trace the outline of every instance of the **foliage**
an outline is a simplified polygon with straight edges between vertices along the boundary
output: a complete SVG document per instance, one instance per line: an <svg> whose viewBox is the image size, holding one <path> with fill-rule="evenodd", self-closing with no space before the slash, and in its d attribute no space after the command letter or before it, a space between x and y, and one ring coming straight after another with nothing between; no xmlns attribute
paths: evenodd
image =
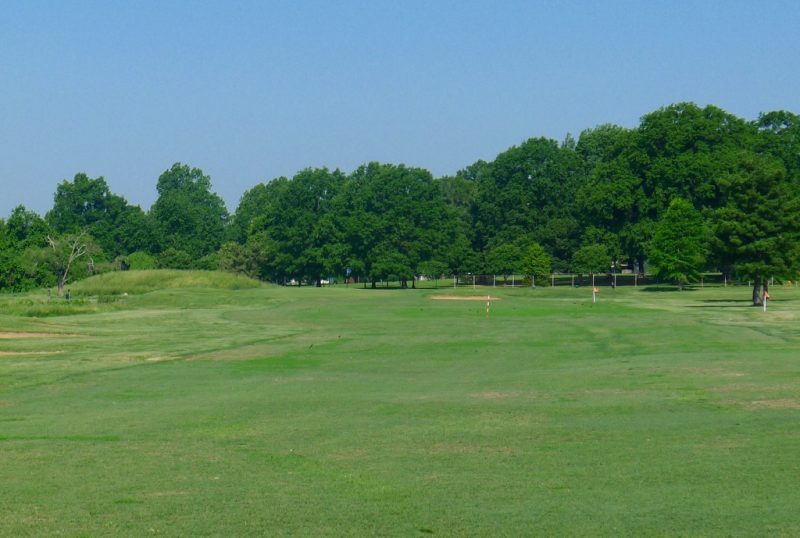
<svg viewBox="0 0 800 538"><path fill-rule="evenodd" d="M152 229L139 206L129 206L125 199L112 193L103 177L92 179L84 173L75 174L72 182L65 180L57 186L53 207L44 218L58 234L87 232L94 240L101 250L112 258L120 254L151 247L153 240Z"/></svg>
<svg viewBox="0 0 800 538"><path fill-rule="evenodd" d="M656 227L654 236L649 245L649 259L659 279L675 282L681 290L685 285L700 279L707 249L707 236L702 216L687 200L677 198L672 201Z"/></svg>
<svg viewBox="0 0 800 538"><path fill-rule="evenodd" d="M184 250L177 249L173 247L169 247L157 256L157 267L161 269L188 269L192 267L193 263L193 259L191 255Z"/></svg>
<svg viewBox="0 0 800 538"><path fill-rule="evenodd" d="M157 266L157 259L148 253L140 251L137 251L130 254L125 257L125 262L130 270L140 270L155 269Z"/></svg>
<svg viewBox="0 0 800 538"><path fill-rule="evenodd" d="M571 266L571 270L576 273L589 273L593 274L600 273L609 273L611 264L611 257L606 246L602 244L591 244L579 248L573 255Z"/></svg>
<svg viewBox="0 0 800 538"><path fill-rule="evenodd" d="M719 179L720 193L723 204L713 213L712 224L714 231L712 242L713 253L721 267L730 268L737 274L754 282L753 299L755 304L761 302L756 290L770 278L794 279L800 270L800 183L787 180L784 164L773 157L746 153L740 156L740 166L737 171Z"/></svg>
<svg viewBox="0 0 800 538"><path fill-rule="evenodd" d="M97 246L90 260L93 270L112 268L111 262L137 252L155 256L157 267L218 268L277 282L318 282L329 276L343 276L347 268L362 281L397 278L405 282L444 266L453 274L488 272L506 274L520 270L526 247L535 242L552 258L551 269L601 273L626 264L641 272L648 263L675 281L687 282L695 270L719 270L755 281L760 288L768 277L793 278L798 270L796 196L800 178L800 116L782 109L764 113L749 123L712 105L702 107L684 101L645 114L634 129L605 124L583 131L577 141L568 135L562 143L546 138L531 138L487 161L480 160L450 176L434 179L428 171L400 164L368 163L350 173L313 167L257 185L244 193L232 217L219 196L211 191L211 179L200 170L177 162L157 179L158 198L147 213L112 192L103 177L91 178L81 172L57 185L52 208L43 218L19 205L0 225L0 290L17 291L55 284L55 269L45 258L48 236L57 242L85 231ZM677 245L665 246L671 201L680 197L697 210L711 235L706 260L677 258ZM73 277L92 273L81 261Z"/></svg>
<svg viewBox="0 0 800 538"><path fill-rule="evenodd" d="M531 282L534 286L536 278L544 282L552 272L552 258L539 243L533 243L527 249L522 260L522 271L524 275L532 277Z"/></svg>
<svg viewBox="0 0 800 538"><path fill-rule="evenodd" d="M492 274L508 275L516 273L522 269L523 263L523 254L522 250L518 245L511 243L505 243L492 248L486 255L485 272Z"/></svg>
<svg viewBox="0 0 800 538"><path fill-rule="evenodd" d="M154 224L158 238L159 250L174 249L184 251L193 259L202 257L218 249L222 242L228 214L223 201L217 194L211 192L211 180L199 169L176 163L159 177L157 184L158 198L151 208L149 214Z"/></svg>

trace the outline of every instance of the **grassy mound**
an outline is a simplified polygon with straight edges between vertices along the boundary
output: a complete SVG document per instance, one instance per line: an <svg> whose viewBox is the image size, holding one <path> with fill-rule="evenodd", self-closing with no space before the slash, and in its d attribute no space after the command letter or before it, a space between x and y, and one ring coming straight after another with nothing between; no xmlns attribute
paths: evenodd
<svg viewBox="0 0 800 538"><path fill-rule="evenodd" d="M140 294L162 289L173 288L206 288L230 290L250 289L261 287L263 283L247 277L219 271L177 270L143 270L137 271L112 272L94 276L73 284L70 288L73 294L88 296L103 296L127 294Z"/></svg>

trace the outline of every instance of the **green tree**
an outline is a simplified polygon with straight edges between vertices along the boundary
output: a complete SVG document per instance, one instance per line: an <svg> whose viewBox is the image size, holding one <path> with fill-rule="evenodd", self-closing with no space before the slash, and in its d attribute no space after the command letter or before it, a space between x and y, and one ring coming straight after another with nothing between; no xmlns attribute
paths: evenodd
<svg viewBox="0 0 800 538"><path fill-rule="evenodd" d="M572 260L571 268L573 272L584 274L589 274L606 273L610 271L611 257L606 246L602 244L592 244L581 247L574 254Z"/></svg>
<svg viewBox="0 0 800 538"><path fill-rule="evenodd" d="M522 250L518 245L511 243L505 243L492 248L486 255L486 264L485 269L488 273L495 274L500 274L506 277L521 270L523 265L523 254Z"/></svg>
<svg viewBox="0 0 800 538"><path fill-rule="evenodd" d="M240 203L240 216L252 214L249 234L266 233L268 261L272 278L277 280L294 278L300 281L307 279L320 285L323 277L342 270L341 252L338 248L338 231L333 224L332 205L344 182L346 176L337 170L332 172L325 168L302 170L290 180L278 178L262 189L251 192L247 199L249 204L256 195L262 202L256 211L245 210Z"/></svg>
<svg viewBox="0 0 800 538"><path fill-rule="evenodd" d="M196 259L216 251L221 245L228 216L223 200L216 194L211 191L211 180L200 169L177 163L159 177L157 187L159 197L150 209L149 215L153 221L158 238L158 250L174 249L186 252L191 258Z"/></svg>
<svg viewBox="0 0 800 538"><path fill-rule="evenodd" d="M36 213L20 205L15 208L5 222L0 240L0 289L16 291L24 291L38 286L51 285L54 281L54 274L43 264L39 264L31 260L30 253L46 247L48 236L54 233L45 221Z"/></svg>
<svg viewBox="0 0 800 538"><path fill-rule="evenodd" d="M699 280L705 259L707 247L707 236L702 215L687 200L675 198L655 227L655 234L648 247L649 261L659 278L676 283L681 291L685 285Z"/></svg>
<svg viewBox="0 0 800 538"><path fill-rule="evenodd" d="M567 146L560 146L556 141L543 138L529 140L498 155L493 162L480 168L477 173L472 208L473 245L476 251L484 252L499 244L530 241L532 237L548 239L543 246L552 253L558 250L549 241L559 235L547 229L555 219L565 219L573 216L573 203L575 191L583 166L580 157L574 148ZM561 232L570 233L578 232L576 227L568 225L561 228Z"/></svg>
<svg viewBox="0 0 800 538"><path fill-rule="evenodd" d="M527 249L522 260L522 270L524 274L531 277L531 285L534 286L537 278L541 281L546 281L552 270L552 258L539 243L533 243Z"/></svg>
<svg viewBox="0 0 800 538"><path fill-rule="evenodd" d="M358 269L371 280L374 288L377 279L392 275L399 278L403 286L420 271L420 263L437 260L447 263L456 263L461 251L457 249L465 243L459 241L461 230L456 211L447 204L440 187L426 170L398 165L371 163L358 168L350 175L336 203L335 216L335 227L341 235L341 244L348 246L343 255L346 266Z"/></svg>
<svg viewBox="0 0 800 538"><path fill-rule="evenodd" d="M130 206L124 198L112 193L103 177L91 178L84 173L77 173L72 181L64 180L58 186L54 196L54 207L46 214L45 219L56 232L61 234L87 232L107 255L111 257L141 249L149 248L153 240L152 230L147 221L144 212L137 206Z"/></svg>
<svg viewBox="0 0 800 538"><path fill-rule="evenodd" d="M234 241L244 244L246 241L254 221L259 217L270 211L270 206L275 202L276 186L280 181L277 180L266 184L264 183L259 184L248 190L242 195L240 202L235 212L232 216L228 227L226 230L226 238L230 241ZM280 180L286 181L285 177Z"/></svg>
<svg viewBox="0 0 800 538"><path fill-rule="evenodd" d="M167 269L190 269L193 264L193 257L187 252L173 247L169 247L157 255L157 264L158 268Z"/></svg>
<svg viewBox="0 0 800 538"><path fill-rule="evenodd" d="M754 305L760 305L770 277L795 279L800 266L800 185L787 177L783 163L774 157L747 152L741 154L738 170L721 178L718 182L724 204L712 215L713 234L711 244L715 259L722 268L732 268L739 276L753 281L752 298Z"/></svg>

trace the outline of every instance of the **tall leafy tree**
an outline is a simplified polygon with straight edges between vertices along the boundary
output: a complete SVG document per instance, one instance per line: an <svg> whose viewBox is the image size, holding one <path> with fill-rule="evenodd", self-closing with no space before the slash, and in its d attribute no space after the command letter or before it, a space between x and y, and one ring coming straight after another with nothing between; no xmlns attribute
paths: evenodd
<svg viewBox="0 0 800 538"><path fill-rule="evenodd" d="M552 258L540 244L536 243L532 243L525 251L522 261L522 270L524 274L531 277L531 285L535 286L536 280L545 281L552 271Z"/></svg>
<svg viewBox="0 0 800 538"><path fill-rule="evenodd" d="M486 254L485 267L486 272L493 274L499 274L505 277L518 272L522 270L523 264L523 252L518 244L510 243L504 243L493 248Z"/></svg>
<svg viewBox="0 0 800 538"><path fill-rule="evenodd" d="M143 211L137 206L130 206L124 198L112 193L103 177L91 178L84 173L77 173L72 181L64 180L58 186L54 196L54 205L45 217L50 226L60 234L88 232L104 252L113 257L120 254L148 248L153 240L152 231Z"/></svg>
<svg viewBox="0 0 800 538"><path fill-rule="evenodd" d="M606 246L602 244L586 245L576 250L573 256L571 264L571 271L578 273L587 273L591 274L602 273L608 273L611 263L611 257Z"/></svg>
<svg viewBox="0 0 800 538"><path fill-rule="evenodd" d="M561 146L554 140L540 138L529 140L502 153L478 175L472 211L473 215L474 246L476 250L485 252L501 244L523 240L541 239L546 249L555 251L554 239L559 235L548 230L555 219L567 219L560 227L560 232L575 233L578 227L568 221L572 214L572 202L582 167L578 152L571 146ZM558 256L566 256L567 252L558 252Z"/></svg>
<svg viewBox="0 0 800 538"><path fill-rule="evenodd" d="M681 291L685 285L700 279L707 249L707 235L702 215L687 200L677 198L672 201L655 228L655 234L648 247L649 260L659 278L676 283Z"/></svg>
<svg viewBox="0 0 800 538"><path fill-rule="evenodd" d="M447 204L440 187L426 170L398 165L371 163L360 167L349 176L336 207L336 225L347 248L344 258L347 265L371 280L374 286L377 280L394 276L405 282L422 271L421 264L433 260L454 264L463 253L459 250L464 243L459 240L460 228L457 215Z"/></svg>
<svg viewBox="0 0 800 538"><path fill-rule="evenodd" d="M719 179L720 193L723 203L712 215L713 234L712 251L718 264L753 282L752 297L754 306L760 304L769 279L773 277L788 279L795 279L800 268L800 184L787 179L785 167L781 161L772 156L743 152L739 157L739 168Z"/></svg>
<svg viewBox="0 0 800 538"><path fill-rule="evenodd" d="M281 181L273 181L269 183L261 183L246 191L242 196L239 204L235 212L231 217L228 227L226 231L226 236L229 241L234 241L244 244L251 231L251 227L256 219L270 211L270 207L275 201L276 185ZM283 177L282 181L287 181Z"/></svg>
<svg viewBox="0 0 800 538"><path fill-rule="evenodd" d="M149 215L153 221L156 232L159 251L171 248L187 252L192 258L196 259L216 251L222 243L228 212L222 199L211 191L211 180L200 169L177 163L159 177L157 187L159 197L150 209Z"/></svg>
<svg viewBox="0 0 800 538"><path fill-rule="evenodd" d="M267 261L274 279L309 279L319 284L323 276L341 270L337 231L333 225L331 210L333 201L342 187L346 176L340 172L322 168L302 170L290 180L279 178L257 191L249 191L248 197L242 199L249 204L236 212L243 220L250 219L250 234L265 233L265 239L269 245Z"/></svg>
<svg viewBox="0 0 800 538"><path fill-rule="evenodd" d="M800 116L784 110L779 110L760 115L755 124L759 133L758 150L769 153L781 159L787 171L788 177L800 182Z"/></svg>

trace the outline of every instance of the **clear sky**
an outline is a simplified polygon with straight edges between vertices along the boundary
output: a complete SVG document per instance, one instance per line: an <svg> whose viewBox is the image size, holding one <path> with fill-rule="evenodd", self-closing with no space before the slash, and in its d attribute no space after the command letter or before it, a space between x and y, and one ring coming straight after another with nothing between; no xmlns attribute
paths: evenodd
<svg viewBox="0 0 800 538"><path fill-rule="evenodd" d="M126 0L74 1L0 0L0 218L20 203L42 214L50 208L57 184L81 171L105 178L113 192L146 209L155 201L157 176L177 161L203 169L232 212L243 193L254 185L310 167L325 166L349 172L364 162L377 161L424 167L436 176L449 175L479 159L492 160L498 153L531 137L562 138L605 122L634 127L642 115L680 100L715 105L750 121L765 111L784 109L800 114L800 3L793 1L618 1L386 0L186 1Z"/></svg>

